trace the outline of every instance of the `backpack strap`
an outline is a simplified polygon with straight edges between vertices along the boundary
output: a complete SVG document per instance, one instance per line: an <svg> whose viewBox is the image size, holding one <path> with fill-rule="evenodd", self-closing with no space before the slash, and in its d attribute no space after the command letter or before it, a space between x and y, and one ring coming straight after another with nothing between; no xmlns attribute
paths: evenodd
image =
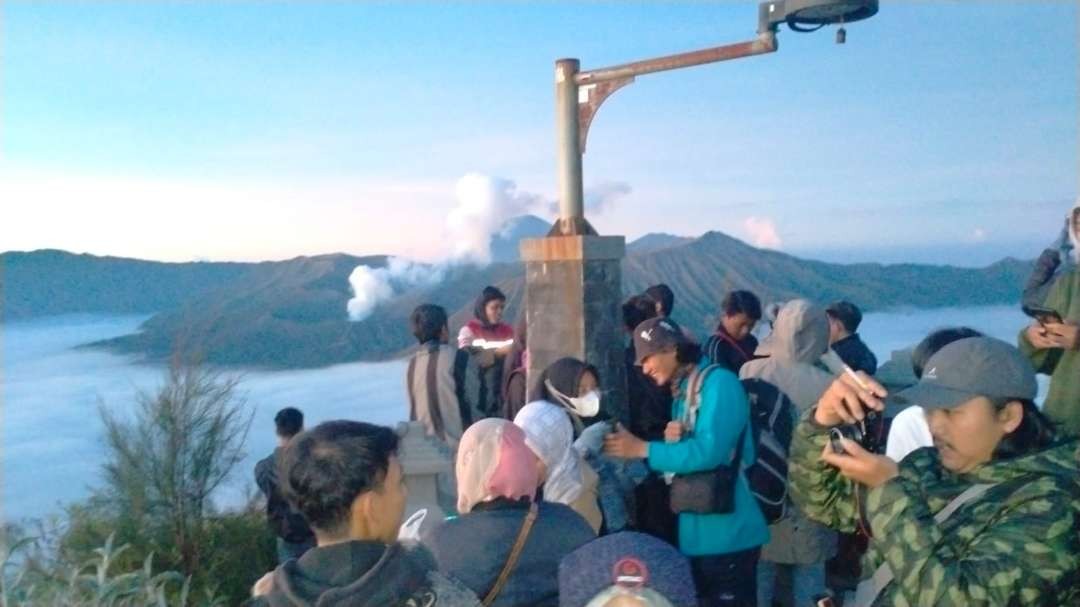
<svg viewBox="0 0 1080 607"><path fill-rule="evenodd" d="M537 502L533 501L530 505L528 512L505 564L492 588L482 601L482 607L489 607L495 600L505 586L524 549L528 537L538 514Z"/></svg>
<svg viewBox="0 0 1080 607"><path fill-rule="evenodd" d="M686 432L692 432L696 424L697 415L701 402L701 393L707 376L713 371L721 367L721 365L711 364L701 368L695 369L690 375L687 381L686 398L684 409L680 419Z"/></svg>

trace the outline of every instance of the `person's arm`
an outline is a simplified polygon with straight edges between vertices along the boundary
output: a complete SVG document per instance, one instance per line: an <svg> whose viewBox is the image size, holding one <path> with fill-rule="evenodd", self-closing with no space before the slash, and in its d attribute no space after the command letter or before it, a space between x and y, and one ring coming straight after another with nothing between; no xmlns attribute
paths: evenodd
<svg viewBox="0 0 1080 607"><path fill-rule="evenodd" d="M273 458L259 460L254 469L256 484L265 497L269 498L273 490L273 486L276 482L273 467L275 464Z"/></svg>
<svg viewBox="0 0 1080 607"><path fill-rule="evenodd" d="M986 527L978 529L970 543L959 541L947 542L922 496L916 468L905 466L900 476L870 492L867 507L876 551L883 555L894 575L895 592L909 605L957 606L1023 604L1064 604L1048 602L1062 597L1047 592L1074 574L1080 565L1074 508L1076 496L1063 492L1050 496L1035 480L1032 487L1021 488L1011 499L1018 502ZM992 490L979 501L995 501ZM980 508L978 501L965 507Z"/></svg>
<svg viewBox="0 0 1080 607"><path fill-rule="evenodd" d="M737 440L747 426L749 418L749 407L745 391L732 373L716 369L709 374L702 389L700 406L693 434L676 443L649 442L647 450L648 463L654 470L673 473L688 473L710 470L722 465L730 464L735 450Z"/></svg>
<svg viewBox="0 0 1080 607"><path fill-rule="evenodd" d="M1055 247L1044 250L1036 262L1022 292L1022 301L1024 305L1042 306L1056 272L1061 262L1061 257L1058 249Z"/></svg>
<svg viewBox="0 0 1080 607"><path fill-rule="evenodd" d="M467 324L461 328L459 332L457 341L459 349L466 349L471 347L475 337L472 331Z"/></svg>
<svg viewBox="0 0 1080 607"><path fill-rule="evenodd" d="M456 396L458 408L462 424L462 432L478 419L471 398L476 391L470 392L470 381L475 381L475 377L470 378L470 356L466 351L458 349L453 351L453 372L454 392Z"/></svg>
<svg viewBox="0 0 1080 607"><path fill-rule="evenodd" d="M789 489L792 499L807 517L837 531L850 532L856 530L858 515L855 498L855 486L852 481L842 476L838 469L822 461L821 455L829 441L829 429L818 425L814 420L814 409L810 409L803 415L794 432L789 452Z"/></svg>
<svg viewBox="0 0 1080 607"><path fill-rule="evenodd" d="M1022 330L1018 338L1018 347L1021 351L1031 362L1037 372L1049 375L1053 374L1063 354L1063 350L1045 342L1041 336L1032 336L1030 331L1036 331L1037 324ZM1063 279L1056 282L1046 300L1045 307L1055 310L1063 311L1067 310L1072 296L1071 289L1072 281ZM1045 335L1045 329L1041 332Z"/></svg>

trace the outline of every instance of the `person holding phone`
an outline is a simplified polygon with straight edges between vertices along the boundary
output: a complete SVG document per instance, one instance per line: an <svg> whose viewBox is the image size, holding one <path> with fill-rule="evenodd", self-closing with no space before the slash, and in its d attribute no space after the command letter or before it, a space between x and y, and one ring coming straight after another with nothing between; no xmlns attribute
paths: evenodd
<svg viewBox="0 0 1080 607"><path fill-rule="evenodd" d="M1074 434L1080 434L1080 270L1074 266L1072 270L1058 277L1042 305L1030 310L1037 320L1021 332L1018 342L1019 348L1030 360L1037 372L1051 376L1050 388L1044 404L1045 412L1068 431ZM1070 215L1071 238L1075 242L1080 240L1080 199ZM1073 247L1073 256L1080 256L1080 249Z"/></svg>
<svg viewBox="0 0 1080 607"><path fill-rule="evenodd" d="M1034 403L1037 387L1033 368L1015 347L994 338L974 337L952 342L931 357L919 383L893 397L922 405L933 436L934 447L917 450L900 462L869 452L853 441L842 438L840 454L830 442L830 430L864 419L870 411L883 411L885 390L864 373L858 382L846 375L837 379L797 426L792 442L789 475L792 497L808 516L841 531L863 528L872 539L863 561L862 580L851 603L858 606L913 605L1080 605L1080 489L1076 439L1059 433Z"/></svg>

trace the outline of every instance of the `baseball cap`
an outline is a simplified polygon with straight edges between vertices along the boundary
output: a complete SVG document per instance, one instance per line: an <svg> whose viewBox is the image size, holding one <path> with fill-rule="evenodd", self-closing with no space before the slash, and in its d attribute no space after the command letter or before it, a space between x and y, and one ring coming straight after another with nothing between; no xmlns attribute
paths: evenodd
<svg viewBox="0 0 1080 607"><path fill-rule="evenodd" d="M951 409L979 396L995 399L1017 399L1034 400L1038 390L1035 373L1029 361L1013 346L1003 341L987 337L973 337L959 340L945 346L928 360L922 377L918 384L896 394L895 399L901 403L916 404L926 409Z"/></svg>
<svg viewBox="0 0 1080 607"><path fill-rule="evenodd" d="M689 560L671 545L650 535L634 532L619 532L591 541L563 558L559 566L559 607L585 607L604 604L619 596L633 596L646 605L655 606L689 607L698 605Z"/></svg>
<svg viewBox="0 0 1080 607"><path fill-rule="evenodd" d="M643 322L634 330L633 339L636 357L635 364L639 366L643 364L645 358L677 346L688 341L679 325L668 318L656 317Z"/></svg>

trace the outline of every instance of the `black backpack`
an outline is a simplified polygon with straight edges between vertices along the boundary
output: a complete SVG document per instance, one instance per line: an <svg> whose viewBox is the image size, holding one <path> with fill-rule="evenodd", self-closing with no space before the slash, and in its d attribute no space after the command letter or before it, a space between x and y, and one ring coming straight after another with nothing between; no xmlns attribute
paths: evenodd
<svg viewBox="0 0 1080 607"><path fill-rule="evenodd" d="M772 384L758 379L748 379L741 382L747 394L750 411L750 428L756 455L754 463L743 471L753 494L767 522L772 525L786 517L789 507L787 478L788 472L788 453L797 417L797 410L791 401ZM724 368L719 365L710 365L695 373L688 383L687 405L688 411L693 411L692 417L696 417L696 411L700 404L700 394L707 375L717 368Z"/></svg>

